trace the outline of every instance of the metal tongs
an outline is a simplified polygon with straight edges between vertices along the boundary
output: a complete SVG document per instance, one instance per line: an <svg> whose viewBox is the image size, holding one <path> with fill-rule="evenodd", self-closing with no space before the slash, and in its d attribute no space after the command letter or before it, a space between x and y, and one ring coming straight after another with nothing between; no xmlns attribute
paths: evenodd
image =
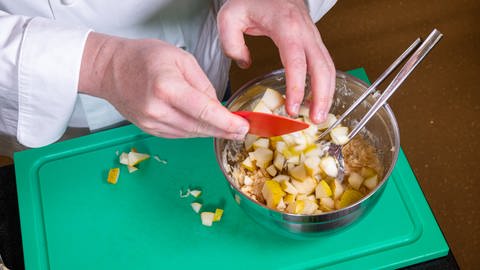
<svg viewBox="0 0 480 270"><path fill-rule="evenodd" d="M375 114L386 102L405 80L415 68L438 42L441 38L444 35L435 28L410 57L405 64L380 96L365 115L351 131L346 138L348 138L347 143L358 134L358 133ZM319 136L318 141L328 134L333 129L337 126L360 104L372 93L376 91L376 87L409 55L420 44L421 39L417 38L403 54L393 62L367 90L327 129ZM339 181L343 181L344 175L344 162L341 147L343 146L331 143L329 147L328 152L331 156L335 157L338 163L339 168L337 178Z"/></svg>

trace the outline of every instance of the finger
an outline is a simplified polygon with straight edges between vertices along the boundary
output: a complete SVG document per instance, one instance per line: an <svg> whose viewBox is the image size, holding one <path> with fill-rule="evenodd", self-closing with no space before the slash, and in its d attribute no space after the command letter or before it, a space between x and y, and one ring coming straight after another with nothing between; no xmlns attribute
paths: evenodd
<svg viewBox="0 0 480 270"><path fill-rule="evenodd" d="M308 72L310 76L312 97L312 102L310 106L310 119L316 124L325 120L334 94L334 86L335 74L332 60L329 55L324 53L319 47L308 49L307 54Z"/></svg>
<svg viewBox="0 0 480 270"><path fill-rule="evenodd" d="M221 10L218 15L217 21L219 36L222 46L223 50L226 55L234 60L240 68L244 69L248 68L251 64L251 58L249 50L245 43L243 32L244 33L245 28L244 24L242 24L240 19L236 19L236 16L230 12L225 12L225 10Z"/></svg>
<svg viewBox="0 0 480 270"><path fill-rule="evenodd" d="M195 58L190 54L188 54L188 57L185 57L185 60L179 68L182 72L186 81L194 88L198 89L199 91L203 92L210 97L214 99L218 99L216 92L208 77L207 76L199 65Z"/></svg>
<svg viewBox="0 0 480 270"><path fill-rule="evenodd" d="M181 111L187 115L193 118L197 121L201 121L206 123L206 129L213 129L213 127L220 130L221 134L217 134L217 136L224 137L232 136L229 134L235 134L239 137L245 136L249 128L248 122L242 118L233 114L220 104L218 100L211 98L188 85L184 85L181 87L179 86L171 88L176 90L166 90L171 92L167 94L169 104L173 107Z"/></svg>
<svg viewBox="0 0 480 270"><path fill-rule="evenodd" d="M286 107L288 115L297 115L301 103L302 103L304 95L305 83L307 67L305 53L302 45L295 41L291 41L285 39L275 42L279 50L282 63L285 69L286 83Z"/></svg>

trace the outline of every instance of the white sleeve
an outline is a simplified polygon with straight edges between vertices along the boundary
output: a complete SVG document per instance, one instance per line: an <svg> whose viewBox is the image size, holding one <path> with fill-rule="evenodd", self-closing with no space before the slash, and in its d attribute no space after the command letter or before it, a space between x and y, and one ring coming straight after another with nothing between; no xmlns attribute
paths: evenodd
<svg viewBox="0 0 480 270"><path fill-rule="evenodd" d="M335 4L337 0L305 0L305 2L309 8L310 16L314 22L318 22L322 16L323 17Z"/></svg>
<svg viewBox="0 0 480 270"><path fill-rule="evenodd" d="M0 11L0 134L16 135L19 142L28 147L40 147L54 142L60 138L65 131L76 101L80 68L84 45L90 29L63 25L57 21L39 17L31 18L13 15Z"/></svg>

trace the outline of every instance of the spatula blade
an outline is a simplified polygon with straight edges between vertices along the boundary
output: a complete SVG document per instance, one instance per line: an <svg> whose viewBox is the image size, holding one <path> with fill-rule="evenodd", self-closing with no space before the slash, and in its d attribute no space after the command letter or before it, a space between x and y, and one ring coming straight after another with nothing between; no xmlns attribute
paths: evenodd
<svg viewBox="0 0 480 270"><path fill-rule="evenodd" d="M248 111L237 111L232 113L240 116L244 118L249 122L250 126L249 134L252 134L263 137L267 137L278 136L302 130L310 126L306 123L286 117L272 114L258 112Z"/></svg>

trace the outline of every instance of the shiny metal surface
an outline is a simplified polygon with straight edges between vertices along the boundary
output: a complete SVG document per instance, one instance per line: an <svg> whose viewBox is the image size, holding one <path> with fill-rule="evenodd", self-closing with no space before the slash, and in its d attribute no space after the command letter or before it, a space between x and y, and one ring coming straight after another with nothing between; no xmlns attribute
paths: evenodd
<svg viewBox="0 0 480 270"><path fill-rule="evenodd" d="M395 165L399 151L400 143L398 126L393 113L388 105L384 105L370 120L360 134L377 148L380 160L383 165L382 180L372 192L356 203L346 208L317 215L297 215L280 212L269 208L251 199L240 191L236 186L230 167L240 161L234 160L235 152L243 150L243 143L221 139L214 140L216 158L228 182L232 195L239 205L252 219L277 233L293 238L302 239L314 237L340 229L353 222L371 208L383 191L385 184ZM266 75L248 82L231 97L227 103L227 107L231 110L248 110L252 108L256 100L261 97L266 87L271 87L283 93L285 92L285 79L283 70L276 70ZM340 114L361 96L368 87L365 83L350 75L337 70L336 91L333 102L331 112L335 114ZM346 118L344 124L353 127L367 111L375 101L372 97L368 97L357 109Z"/></svg>

